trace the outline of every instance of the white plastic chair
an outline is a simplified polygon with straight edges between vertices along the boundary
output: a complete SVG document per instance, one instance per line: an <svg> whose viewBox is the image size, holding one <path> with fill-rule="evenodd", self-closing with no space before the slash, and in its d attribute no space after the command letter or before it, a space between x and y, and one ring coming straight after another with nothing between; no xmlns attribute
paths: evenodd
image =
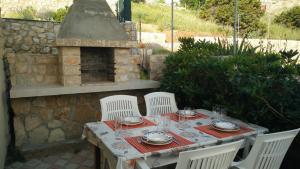
<svg viewBox="0 0 300 169"><path fill-rule="evenodd" d="M235 158L236 154L241 146L243 144L244 140L234 142L205 148L190 151L182 152L179 154L179 158L178 162L176 166L176 169L228 169L231 164Z"/></svg>
<svg viewBox="0 0 300 169"><path fill-rule="evenodd" d="M137 116L141 116L140 111L139 113L137 98L136 96L122 95L113 95L115 96L111 96L100 99L100 101L102 116L101 121L113 120L117 117Z"/></svg>
<svg viewBox="0 0 300 169"><path fill-rule="evenodd" d="M159 114L173 113L178 111L177 104L176 106L175 96L173 93L163 92L152 92L154 93L150 93L144 96L145 99L147 112L147 116L152 114L161 113Z"/></svg>
<svg viewBox="0 0 300 169"><path fill-rule="evenodd" d="M296 129L294 130L293 130L281 132L269 134L257 136L257 137L253 146L249 154L246 158L246 159L236 163L232 163L234 167L231 168L250 169L279 169L285 155L290 145L295 137L298 133L300 129Z"/></svg>

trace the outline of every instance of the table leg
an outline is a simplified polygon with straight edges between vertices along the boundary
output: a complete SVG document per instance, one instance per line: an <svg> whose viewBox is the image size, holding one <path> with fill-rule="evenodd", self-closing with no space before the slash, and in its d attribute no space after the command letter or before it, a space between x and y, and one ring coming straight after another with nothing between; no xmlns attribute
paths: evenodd
<svg viewBox="0 0 300 169"><path fill-rule="evenodd" d="M94 163L95 169L101 169L101 149L99 147L95 146L94 147L94 159L95 157L94 161L95 159L95 165Z"/></svg>

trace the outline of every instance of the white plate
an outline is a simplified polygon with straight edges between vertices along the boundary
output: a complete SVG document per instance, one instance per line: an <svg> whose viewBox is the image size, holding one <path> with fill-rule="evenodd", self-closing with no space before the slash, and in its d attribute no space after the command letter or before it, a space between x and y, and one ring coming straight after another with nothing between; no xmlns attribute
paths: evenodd
<svg viewBox="0 0 300 169"><path fill-rule="evenodd" d="M190 110L180 110L176 112L179 116L190 117L195 117L197 114L197 112Z"/></svg>
<svg viewBox="0 0 300 169"><path fill-rule="evenodd" d="M164 132L160 131L152 131L145 133L143 137L142 136L142 141L145 143L153 145L163 145L170 144L173 140L173 136L170 135Z"/></svg>
<svg viewBox="0 0 300 169"><path fill-rule="evenodd" d="M121 124L126 125L136 125L140 124L144 122L142 117L138 116L132 116L128 117L123 117L121 120Z"/></svg>
<svg viewBox="0 0 300 169"><path fill-rule="evenodd" d="M215 129L223 131L228 131L228 132L232 131L236 131L240 130L240 127L236 124L232 122L223 120L216 120L212 122L212 125Z"/></svg>

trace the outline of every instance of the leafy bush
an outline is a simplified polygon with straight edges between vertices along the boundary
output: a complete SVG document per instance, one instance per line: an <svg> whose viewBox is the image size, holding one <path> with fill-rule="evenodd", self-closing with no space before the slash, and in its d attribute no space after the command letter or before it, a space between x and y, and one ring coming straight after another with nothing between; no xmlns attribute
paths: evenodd
<svg viewBox="0 0 300 169"><path fill-rule="evenodd" d="M9 16L9 17L21 19L27 19L31 20L33 19L37 19L37 10L35 9L31 6L27 7L25 9L15 12L10 13Z"/></svg>
<svg viewBox="0 0 300 169"><path fill-rule="evenodd" d="M57 11L52 14L52 19L57 22L62 22L67 13L69 9L69 8L67 5L65 8L61 8L57 10Z"/></svg>
<svg viewBox="0 0 300 169"><path fill-rule="evenodd" d="M191 9L197 9L201 7L205 2L205 0L180 0L181 5L185 6Z"/></svg>
<svg viewBox="0 0 300 169"><path fill-rule="evenodd" d="M132 0L132 2L139 3L145 3L145 0Z"/></svg>
<svg viewBox="0 0 300 169"><path fill-rule="evenodd" d="M260 22L260 18L264 15L264 11L262 10L261 9L261 4L259 0L239 0L238 3L238 8L240 19L240 30L242 34L246 34L253 33L260 36L266 33L266 26ZM234 0L207 0L204 5L200 13L200 16L205 19L210 20L214 20L218 23L224 25L229 25L233 26L234 22Z"/></svg>
<svg viewBox="0 0 300 169"><path fill-rule="evenodd" d="M230 44L224 45L224 43L212 43L204 41L196 41L190 39L181 39L182 44L179 51L168 56L165 62L166 67L161 82L161 87L164 91L175 92L179 107L187 106L210 109L216 104L221 104L226 106L230 115L246 121L249 121L266 127L273 131L289 129L299 127L300 123L300 88L299 77L300 73L299 65L297 65L295 59L291 59L291 56L297 54L293 51L277 53L254 52L256 48L250 46L246 47L240 47L240 49L249 49L247 50L241 50L237 56L215 57L227 55Z"/></svg>
<svg viewBox="0 0 300 169"><path fill-rule="evenodd" d="M274 21L277 23L282 24L288 27L293 28L300 28L300 6L296 6L288 10L283 12L279 15L275 17Z"/></svg>

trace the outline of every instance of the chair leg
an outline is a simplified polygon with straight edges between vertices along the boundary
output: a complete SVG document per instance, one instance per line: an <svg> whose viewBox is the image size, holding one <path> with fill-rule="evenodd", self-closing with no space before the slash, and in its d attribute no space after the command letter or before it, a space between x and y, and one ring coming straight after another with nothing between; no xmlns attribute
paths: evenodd
<svg viewBox="0 0 300 169"><path fill-rule="evenodd" d="M95 165L94 163L95 169L101 169L101 149L99 147L95 146L94 147L94 159Z"/></svg>

